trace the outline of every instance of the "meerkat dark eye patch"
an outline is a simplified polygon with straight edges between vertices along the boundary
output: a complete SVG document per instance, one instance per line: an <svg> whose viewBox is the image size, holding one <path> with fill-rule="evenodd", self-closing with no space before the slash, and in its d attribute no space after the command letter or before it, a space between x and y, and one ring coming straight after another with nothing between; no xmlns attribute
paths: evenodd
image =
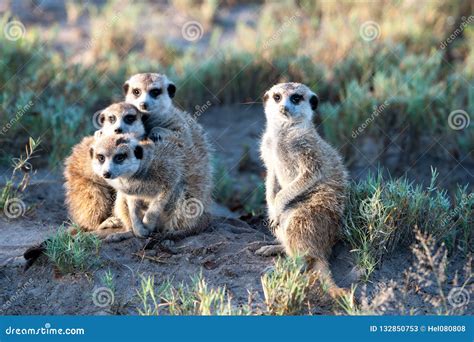
<svg viewBox="0 0 474 342"><path fill-rule="evenodd" d="M138 145L137 145L134 150L134 154L136 158L140 160L141 159L143 158L143 150L142 146Z"/></svg>
<svg viewBox="0 0 474 342"><path fill-rule="evenodd" d="M281 95L277 93L276 92L273 96L274 101L278 103L281 99Z"/></svg>
<svg viewBox="0 0 474 342"><path fill-rule="evenodd" d="M310 102L309 100L312 109L313 111L317 109L319 103L319 99L317 95L313 95L312 97L311 95Z"/></svg>
<svg viewBox="0 0 474 342"><path fill-rule="evenodd" d="M125 138L120 137L120 138L117 139L115 143L116 146L119 146L121 144L125 144L129 143L129 140Z"/></svg>
<svg viewBox="0 0 474 342"><path fill-rule="evenodd" d="M114 162L119 164L123 162L127 157L128 156L124 153L121 153L114 156Z"/></svg>
<svg viewBox="0 0 474 342"><path fill-rule="evenodd" d="M293 104L297 105L298 104L303 100L303 96L299 94L294 94L290 96L290 100Z"/></svg>
<svg viewBox="0 0 474 342"><path fill-rule="evenodd" d="M154 88L149 91L149 93L152 98L156 98L160 95L162 94L162 89L158 88Z"/></svg>
<svg viewBox="0 0 474 342"><path fill-rule="evenodd" d="M141 93L141 90L137 88L133 88L135 89L132 89L132 93L135 97L139 97Z"/></svg>
<svg viewBox="0 0 474 342"><path fill-rule="evenodd" d="M136 116L134 115L129 114L124 116L124 122L129 125L133 124L136 120Z"/></svg>
<svg viewBox="0 0 474 342"><path fill-rule="evenodd" d="M98 154L97 157L97 159L101 164L105 162L105 156L101 154Z"/></svg>

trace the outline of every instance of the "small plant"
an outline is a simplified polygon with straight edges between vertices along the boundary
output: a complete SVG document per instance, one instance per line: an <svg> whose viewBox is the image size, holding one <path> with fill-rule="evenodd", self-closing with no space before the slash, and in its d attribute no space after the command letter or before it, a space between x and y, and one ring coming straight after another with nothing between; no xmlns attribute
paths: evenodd
<svg viewBox="0 0 474 342"><path fill-rule="evenodd" d="M231 302L231 297L228 295L225 287L221 287L214 289L209 287L201 274L192 278L191 285L186 285L182 283L175 287L168 279L156 288L154 276L142 277L140 289L138 292L142 307L138 309L139 315L157 315L161 314L180 315L238 315L250 311L243 309L234 309Z"/></svg>
<svg viewBox="0 0 474 342"><path fill-rule="evenodd" d="M308 292L313 286L315 279L313 275L303 271L305 264L303 258L299 257L295 258L280 258L276 260L274 267L272 271L263 275L261 281L265 299L266 312L271 315L290 315L301 314L307 308Z"/></svg>
<svg viewBox="0 0 474 342"><path fill-rule="evenodd" d="M473 292L472 280L474 277L472 270L472 258L468 256L462 275L456 273L450 284L447 274L448 266L447 251L444 244L439 245L433 237L418 230L416 232L416 242L412 248L416 260L406 273L406 280L407 284L412 282L416 283L419 288L425 288L434 287L437 291L420 291L425 303L430 305L434 314L443 315L458 315L463 314L469 303L469 294Z"/></svg>
<svg viewBox="0 0 474 342"><path fill-rule="evenodd" d="M415 228L418 227L421 231L430 233L438 241L444 241L448 243L449 250L453 250L459 235L463 236L463 246L469 242L473 227L467 222L472 222L472 213L468 209L471 202L467 198L473 197L461 191L458 197L458 209L453 208L449 197L445 191L436 189L437 172L432 169L432 179L428 188L424 189L420 186L415 186L405 178L384 180L380 170L377 175L369 175L367 179L352 184L349 196L347 209L344 220L344 232L346 238L356 253L359 266L364 273L363 278L367 280L377 264L381 262L383 257L393 251L397 246L409 246L415 239ZM459 220L453 220L461 215ZM457 215L452 213L458 211Z"/></svg>
<svg viewBox="0 0 474 342"><path fill-rule="evenodd" d="M108 288L113 292L116 290L114 278L112 273L110 269L109 269L102 275L101 279L101 283Z"/></svg>
<svg viewBox="0 0 474 342"><path fill-rule="evenodd" d="M25 155L20 155L20 157L12 159L12 164L13 170L10 179L7 180L0 193L0 209L4 209L11 199L21 200L25 191L29 184L32 171L32 166L30 162L35 156L36 153L41 142L41 139L34 140L30 136L28 145L25 148Z"/></svg>
<svg viewBox="0 0 474 342"><path fill-rule="evenodd" d="M358 315L362 314L362 312L358 306L356 301L355 298L355 292L357 287L356 285L352 285L351 289L343 295L341 296L337 299L337 303L342 310L343 310L345 314L350 315Z"/></svg>
<svg viewBox="0 0 474 342"><path fill-rule="evenodd" d="M61 226L55 235L46 241L46 252L44 252L62 274L74 272L85 272L91 267L96 264L96 259L101 243L100 239L94 235L86 233L76 227L72 226L71 228L76 228L77 234L72 234L71 229L67 229L63 226Z"/></svg>

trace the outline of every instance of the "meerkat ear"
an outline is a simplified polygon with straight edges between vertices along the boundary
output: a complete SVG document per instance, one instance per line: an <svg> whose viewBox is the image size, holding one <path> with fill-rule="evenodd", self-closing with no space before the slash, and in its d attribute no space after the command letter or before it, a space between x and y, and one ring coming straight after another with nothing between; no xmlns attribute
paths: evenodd
<svg viewBox="0 0 474 342"><path fill-rule="evenodd" d="M265 103L268 101L269 97L269 96L268 92L266 92L263 97L264 104Z"/></svg>
<svg viewBox="0 0 474 342"><path fill-rule="evenodd" d="M173 98L175 95L176 90L176 86L172 83L169 83L168 87L167 88L168 93L170 98Z"/></svg>
<svg viewBox="0 0 474 342"><path fill-rule="evenodd" d="M312 109L313 111L317 109L319 103L319 99L317 95L315 94L313 94L310 99L309 101Z"/></svg>
<svg viewBox="0 0 474 342"><path fill-rule="evenodd" d="M98 117L98 122L101 127L104 125L105 121L105 114L101 112Z"/></svg>
<svg viewBox="0 0 474 342"><path fill-rule="evenodd" d="M91 147L89 151L90 156L91 160L93 157L94 151L95 150Z"/></svg>
<svg viewBox="0 0 474 342"><path fill-rule="evenodd" d="M142 159L143 157L143 150L142 146L138 145L137 145L134 150L134 154L137 159Z"/></svg>
<svg viewBox="0 0 474 342"><path fill-rule="evenodd" d="M126 95L127 95L129 88L129 84L127 80L123 85L122 88L125 96Z"/></svg>

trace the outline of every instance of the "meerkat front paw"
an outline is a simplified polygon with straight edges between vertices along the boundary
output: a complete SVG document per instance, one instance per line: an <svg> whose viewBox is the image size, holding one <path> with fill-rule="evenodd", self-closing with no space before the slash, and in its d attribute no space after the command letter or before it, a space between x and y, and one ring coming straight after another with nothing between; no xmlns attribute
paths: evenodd
<svg viewBox="0 0 474 342"><path fill-rule="evenodd" d="M144 224L140 222L141 223L134 223L132 227L134 235L141 238L145 238L149 236L151 232L152 231L148 230Z"/></svg>
<svg viewBox="0 0 474 342"><path fill-rule="evenodd" d="M153 217L153 218L146 214L145 215L143 219L143 223L146 229L151 233L156 231L163 226L163 225L162 221L160 217Z"/></svg>
<svg viewBox="0 0 474 342"><path fill-rule="evenodd" d="M269 210L268 213L268 218L269 226L275 228L279 225L279 217L274 210Z"/></svg>
<svg viewBox="0 0 474 342"><path fill-rule="evenodd" d="M259 249L255 251L255 254L261 256L268 257L283 254L285 253L285 249L283 245L279 244L275 245L268 245L260 247Z"/></svg>
<svg viewBox="0 0 474 342"><path fill-rule="evenodd" d="M118 218L114 216L108 218L99 225L98 229L100 230L112 228L122 228L123 226L123 225L122 221Z"/></svg>
<svg viewBox="0 0 474 342"><path fill-rule="evenodd" d="M152 140L154 142L160 142L162 141L167 137L169 136L173 133L169 130L164 128L158 127L154 127L150 132L148 135L148 138Z"/></svg>

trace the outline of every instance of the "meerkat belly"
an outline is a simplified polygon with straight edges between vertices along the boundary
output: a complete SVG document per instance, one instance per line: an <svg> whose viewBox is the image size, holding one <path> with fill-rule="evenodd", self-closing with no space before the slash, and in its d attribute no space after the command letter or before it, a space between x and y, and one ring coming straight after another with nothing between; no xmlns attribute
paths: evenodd
<svg viewBox="0 0 474 342"><path fill-rule="evenodd" d="M277 146L273 151L272 160L275 167L275 171L277 179L279 184L283 186L292 182L298 175L298 170L297 168L298 164L294 156L287 152L284 146Z"/></svg>

